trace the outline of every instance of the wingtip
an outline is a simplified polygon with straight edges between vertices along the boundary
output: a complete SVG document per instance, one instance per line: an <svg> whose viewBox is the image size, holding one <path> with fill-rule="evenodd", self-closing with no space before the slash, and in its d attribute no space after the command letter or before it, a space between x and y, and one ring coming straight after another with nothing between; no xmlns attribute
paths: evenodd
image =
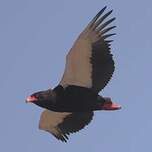
<svg viewBox="0 0 152 152"><path fill-rule="evenodd" d="M110 12L112 13L113 12L113 8Z"/></svg>
<svg viewBox="0 0 152 152"><path fill-rule="evenodd" d="M113 21L116 20L116 17L113 17Z"/></svg>
<svg viewBox="0 0 152 152"><path fill-rule="evenodd" d="M99 16L106 10L107 6L106 6L100 10L97 15L98 16Z"/></svg>
<svg viewBox="0 0 152 152"><path fill-rule="evenodd" d="M111 10L107 13L109 17L109 15L113 12L113 9Z"/></svg>
<svg viewBox="0 0 152 152"><path fill-rule="evenodd" d="M109 34L103 35L103 38L104 40L112 36L116 35L116 33L111 33L113 34Z"/></svg>
<svg viewBox="0 0 152 152"><path fill-rule="evenodd" d="M107 7L107 5L105 5L102 10L105 10Z"/></svg>
<svg viewBox="0 0 152 152"><path fill-rule="evenodd" d="M99 12L99 13L102 12L103 13L107 8L107 6L103 7ZM112 9L107 13L111 14L113 11L113 9Z"/></svg>

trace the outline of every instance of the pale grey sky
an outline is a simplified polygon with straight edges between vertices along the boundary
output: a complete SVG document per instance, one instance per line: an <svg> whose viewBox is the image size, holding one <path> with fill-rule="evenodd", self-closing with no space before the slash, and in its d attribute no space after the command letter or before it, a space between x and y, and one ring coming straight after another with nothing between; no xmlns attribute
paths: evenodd
<svg viewBox="0 0 152 152"><path fill-rule="evenodd" d="M152 114L152 85L151 81L152 75L151 60L152 52L151 48L152 22L152 1L148 0L140 1L136 0L132 1L130 0L126 1L120 0L115 1L111 0L97 0L93 1L83 0L42 0L1 0L0 3L0 93L1 100L0 113L0 151L7 152L41 152L43 151L48 152L52 151L59 152L96 152L100 151L107 152L148 152L152 151L151 140L152 142L152 122L151 118ZM112 80L103 92L103 96L109 96L123 106L122 110L115 112L96 112L93 120L91 124L83 130L76 134L73 134L67 144L62 143L49 134L45 132L38 130L38 123L40 114L43 109L31 104L25 104L25 100L26 96L36 91L45 89L56 86L63 73L65 61L65 57L73 42L94 15L106 5L111 9L115 9L113 14L117 19L115 22L117 36L113 37L114 41L112 45L112 51L116 64L116 70Z"/></svg>

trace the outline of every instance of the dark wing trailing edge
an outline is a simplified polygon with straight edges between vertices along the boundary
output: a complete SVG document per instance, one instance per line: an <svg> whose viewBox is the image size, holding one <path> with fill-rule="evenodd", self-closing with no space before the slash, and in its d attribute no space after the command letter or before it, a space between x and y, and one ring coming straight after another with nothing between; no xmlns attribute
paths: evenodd
<svg viewBox="0 0 152 152"><path fill-rule="evenodd" d="M92 88L95 92L99 92L100 90L104 88L112 76L112 75L114 71L114 62L112 58L112 54L110 52L110 44L113 40L107 40L107 38L116 34L107 33L111 30L117 26L108 26L109 24L115 20L115 18L112 18L106 21L107 17L112 13L112 10L108 12L103 15L104 12L106 8L105 6L92 20L80 35L69 52L66 59L66 65L64 74L60 83L62 86L71 85L84 86L82 87Z"/></svg>
<svg viewBox="0 0 152 152"><path fill-rule="evenodd" d="M113 18L103 23L103 22L112 12L112 10L107 13L100 18L99 17L104 11L106 8L105 6L96 16L93 20L93 22L89 25L93 30L98 32L100 36L99 40L98 40L92 44L92 54L91 58L92 68L92 89L97 92L104 88L112 76L112 75L114 71L114 62L112 58L112 54L110 52L110 44L111 40L104 40L111 36L115 35L115 33L113 34L107 34L107 32L111 30L117 26L113 26L105 28L108 25L116 19L114 18Z"/></svg>
<svg viewBox="0 0 152 152"><path fill-rule="evenodd" d="M62 142L67 142L69 134L72 133L76 132L82 129L87 125L89 124L92 119L93 115L93 112L87 112L69 113L63 112L63 113L48 111L50 110L45 110L41 115L40 121L39 124L39 128L46 131L51 133L53 135L59 140L64 141Z"/></svg>
<svg viewBox="0 0 152 152"><path fill-rule="evenodd" d="M92 119L93 115L93 112L79 112L75 113L72 113L65 118L62 124L61 122L58 126L60 129L62 133L65 136L69 135L70 133L74 133L82 129L87 125L89 124ZM65 138L68 139L68 138L69 137Z"/></svg>

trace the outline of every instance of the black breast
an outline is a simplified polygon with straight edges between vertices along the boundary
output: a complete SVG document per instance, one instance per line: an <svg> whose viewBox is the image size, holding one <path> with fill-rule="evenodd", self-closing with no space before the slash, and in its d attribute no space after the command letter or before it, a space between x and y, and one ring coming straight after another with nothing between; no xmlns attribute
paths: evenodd
<svg viewBox="0 0 152 152"><path fill-rule="evenodd" d="M65 88L65 89L60 85L53 90L55 91L57 95L56 102L56 107L61 111L71 112L80 111L89 111L93 110L96 104L97 96L98 95L91 90L91 89L83 87L71 85Z"/></svg>

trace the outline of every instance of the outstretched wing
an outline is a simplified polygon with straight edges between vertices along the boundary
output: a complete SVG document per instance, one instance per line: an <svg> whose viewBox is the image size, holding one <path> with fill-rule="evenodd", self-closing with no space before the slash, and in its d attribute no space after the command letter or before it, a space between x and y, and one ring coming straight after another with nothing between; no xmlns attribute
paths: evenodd
<svg viewBox="0 0 152 152"><path fill-rule="evenodd" d="M107 27L111 22L115 20L115 18L112 18L106 21L105 20L112 12L112 10L103 15L104 10L105 11L106 7L104 7L93 19L88 25L85 29L80 35L69 52L66 58L66 65L64 73L60 83L62 86L71 85L83 86L84 87L91 88L96 92L98 92L105 87L108 82L112 76L112 75L114 71L114 62L112 58L112 54L110 52L110 44L111 40L107 40L107 38L115 34L106 33L112 29L116 27L114 26Z"/></svg>
<svg viewBox="0 0 152 152"><path fill-rule="evenodd" d="M67 142L68 138L68 135L70 135L70 133L73 133L78 131L82 129L87 125L89 124L92 119L93 115L93 112L86 112L68 113L64 112L62 113L58 112L54 112L47 110L45 110L41 115L40 121L39 124L39 128L46 131L51 133L53 135L59 140L64 141L62 142Z"/></svg>

